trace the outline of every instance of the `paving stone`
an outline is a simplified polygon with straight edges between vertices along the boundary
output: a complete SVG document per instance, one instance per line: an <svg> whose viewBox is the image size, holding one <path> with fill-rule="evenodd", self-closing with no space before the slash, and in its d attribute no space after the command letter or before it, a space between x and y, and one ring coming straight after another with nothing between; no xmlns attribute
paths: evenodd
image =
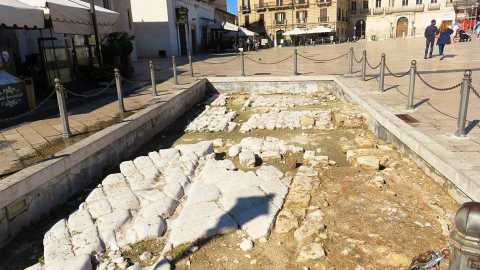
<svg viewBox="0 0 480 270"><path fill-rule="evenodd" d="M123 210L137 209L141 206L138 200L131 190L129 186L125 180L122 174L110 174L102 181L103 190L112 208L117 209L125 209Z"/></svg>
<svg viewBox="0 0 480 270"><path fill-rule="evenodd" d="M216 132L227 131L229 125L236 116L236 111L229 111L226 107L222 107L214 106L211 107L207 105L205 111L201 114L195 118L195 120L190 123L185 130L187 132Z"/></svg>
<svg viewBox="0 0 480 270"><path fill-rule="evenodd" d="M155 182L154 178L146 178L136 167L133 161L125 161L120 164L120 170L121 172L124 176L130 187L133 191L139 190L148 189L152 188L155 184Z"/></svg>
<svg viewBox="0 0 480 270"><path fill-rule="evenodd" d="M89 194L85 201L87 210L88 210L90 214L93 219L97 219L102 216L108 214L112 212L112 208L106 197L103 192L102 188L101 187L97 187Z"/></svg>
<svg viewBox="0 0 480 270"><path fill-rule="evenodd" d="M47 270L92 270L93 268L92 269L91 259L89 255L82 254L84 255L80 255L50 264L51 263L46 263L44 269Z"/></svg>
<svg viewBox="0 0 480 270"><path fill-rule="evenodd" d="M256 162L256 158L254 152L247 150L242 150L239 155L239 161L242 166L247 167L254 167Z"/></svg>
<svg viewBox="0 0 480 270"><path fill-rule="evenodd" d="M111 213L103 216L96 220L97 230L98 228L99 235L105 245L105 247L112 250L116 250L119 248L119 244L117 242L116 232L120 230L123 226L127 224L131 217L129 211L122 209L116 209Z"/></svg>
<svg viewBox="0 0 480 270"><path fill-rule="evenodd" d="M151 179L153 180L157 178L160 172L158 170L155 166L153 162L149 157L145 156L141 156L134 159L133 162L138 171L143 175L145 179Z"/></svg>
<svg viewBox="0 0 480 270"><path fill-rule="evenodd" d="M321 111L323 110L314 110L310 111L285 111L253 114L247 121L243 123L239 131L243 133L258 129L263 129L263 126L270 130L277 129L295 129L299 128L308 129L329 129L331 126L331 111L329 110ZM302 118L304 123L306 118L311 118L310 124L313 122L311 126L302 125Z"/></svg>
<svg viewBox="0 0 480 270"><path fill-rule="evenodd" d="M131 244L141 241L161 237L164 233L167 226L164 220L161 216L156 215L145 217L142 215L138 215L134 220L130 228L125 232L124 238L127 239L128 243Z"/></svg>
<svg viewBox="0 0 480 270"><path fill-rule="evenodd" d="M228 156L232 158L236 157L237 156L238 156L241 151L241 145L234 145L230 147L228 151Z"/></svg>
<svg viewBox="0 0 480 270"><path fill-rule="evenodd" d="M44 252L44 256L45 264L50 265L55 265L55 263L63 261L74 257L73 247L70 240L70 234L69 234L65 219L62 219L49 229L44 236L43 240Z"/></svg>
<svg viewBox="0 0 480 270"><path fill-rule="evenodd" d="M176 182L168 182L170 183L166 183L162 188L162 191L169 197L172 199L177 200L178 200L184 195L184 191L182 185Z"/></svg>

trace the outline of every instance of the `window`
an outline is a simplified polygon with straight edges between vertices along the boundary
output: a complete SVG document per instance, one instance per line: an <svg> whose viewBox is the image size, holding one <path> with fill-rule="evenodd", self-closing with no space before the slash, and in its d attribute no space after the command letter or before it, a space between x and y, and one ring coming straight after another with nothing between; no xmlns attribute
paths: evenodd
<svg viewBox="0 0 480 270"><path fill-rule="evenodd" d="M356 12L357 7L356 3L357 5L356 1L352 1L351 4L351 8L352 12Z"/></svg>
<svg viewBox="0 0 480 270"><path fill-rule="evenodd" d="M264 22L264 14L259 14L259 20L260 22Z"/></svg>
<svg viewBox="0 0 480 270"><path fill-rule="evenodd" d="M339 7L338 9L337 7L337 21L340 21L341 18L339 17L341 16L340 13L341 12Z"/></svg>
<svg viewBox="0 0 480 270"><path fill-rule="evenodd" d="M307 0L296 0L296 3L299 4L305 4L306 2L305 1Z"/></svg>
<svg viewBox="0 0 480 270"><path fill-rule="evenodd" d="M366 1L364 0L363 3L363 8L364 10L368 10L368 0Z"/></svg>
<svg viewBox="0 0 480 270"><path fill-rule="evenodd" d="M393 0L389 0L389 5L390 7L394 7L395 1Z"/></svg>
<svg viewBox="0 0 480 270"><path fill-rule="evenodd" d="M275 20L276 24L284 24L285 20L285 13L283 12L278 12L280 13L275 13Z"/></svg>
<svg viewBox="0 0 480 270"><path fill-rule="evenodd" d="M380 8L381 6L381 2L383 1L379 0L376 0L375 2L375 6L376 8Z"/></svg>
<svg viewBox="0 0 480 270"><path fill-rule="evenodd" d="M322 22L326 22L328 21L327 12L327 8L321 8L320 10L320 14L319 21Z"/></svg>
<svg viewBox="0 0 480 270"><path fill-rule="evenodd" d="M247 15L245 16L244 17L244 25L247 26L249 25L249 16Z"/></svg>
<svg viewBox="0 0 480 270"><path fill-rule="evenodd" d="M297 11L296 14L297 23L302 23L300 24L306 23L307 19L307 11L303 10L304 11Z"/></svg>
<svg viewBox="0 0 480 270"><path fill-rule="evenodd" d="M437 2L437 0L431 0L432 5L433 4L436 4Z"/></svg>
<svg viewBox="0 0 480 270"><path fill-rule="evenodd" d="M107 9L111 9L110 0L103 0L103 7Z"/></svg>
<svg viewBox="0 0 480 270"><path fill-rule="evenodd" d="M416 0L416 4L419 5L421 5L422 4L422 0Z"/></svg>
<svg viewBox="0 0 480 270"><path fill-rule="evenodd" d="M132 17L131 10L129 9L127 9L127 15L129 27L130 31L132 28Z"/></svg>
<svg viewBox="0 0 480 270"><path fill-rule="evenodd" d="M279 6L283 6L283 0L276 0L276 5Z"/></svg>
<svg viewBox="0 0 480 270"><path fill-rule="evenodd" d="M408 6L408 0L402 0L402 6Z"/></svg>

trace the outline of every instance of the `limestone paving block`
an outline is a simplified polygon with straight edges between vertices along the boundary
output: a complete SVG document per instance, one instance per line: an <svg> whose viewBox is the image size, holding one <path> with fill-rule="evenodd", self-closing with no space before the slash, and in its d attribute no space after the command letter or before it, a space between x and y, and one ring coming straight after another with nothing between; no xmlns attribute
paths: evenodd
<svg viewBox="0 0 480 270"><path fill-rule="evenodd" d="M93 270L92 266L91 259L90 255L83 254L83 255L76 256L65 260L59 261L55 263L49 264L51 263L46 263L44 269L47 270Z"/></svg>
<svg viewBox="0 0 480 270"><path fill-rule="evenodd" d="M157 155L150 155L149 153L149 156L160 171L163 171L171 162L179 159L180 157L180 153L177 149L171 148L167 149L161 149L157 152L159 157L154 157Z"/></svg>
<svg viewBox="0 0 480 270"><path fill-rule="evenodd" d="M145 217L143 216L137 216L134 220L130 228L126 230L124 238L128 239L128 243L131 244L141 241L160 237L164 234L167 225L162 217L154 215L154 216Z"/></svg>
<svg viewBox="0 0 480 270"><path fill-rule="evenodd" d="M105 194L113 209L125 209L123 210L137 209L141 206L138 200L131 190L129 186L125 180L122 174L110 174L102 181L103 190Z"/></svg>
<svg viewBox="0 0 480 270"><path fill-rule="evenodd" d="M331 110L312 110L310 111L287 111L273 112L254 114L245 122L241 125L240 132L245 133L257 129L261 129L265 128L270 130L277 129L295 129L299 128L308 129L327 129L331 128ZM308 126L304 123L308 122ZM307 121L304 119L310 119ZM302 123L302 118L303 120L303 126Z"/></svg>
<svg viewBox="0 0 480 270"><path fill-rule="evenodd" d="M241 145L237 145L239 144L235 145L234 145L229 148L228 152L228 156L232 158L236 157L237 156L238 156L241 151Z"/></svg>
<svg viewBox="0 0 480 270"><path fill-rule="evenodd" d="M170 227L169 242L171 244L175 247L185 243L190 243L200 239L209 237L217 234L221 234L229 232L238 228L237 224L231 217L231 216L213 202L204 202L206 203L192 204L184 208L178 217L178 218L173 221Z"/></svg>
<svg viewBox="0 0 480 270"><path fill-rule="evenodd" d="M134 159L133 162L135 166L142 175L147 179L153 179L153 180L157 178L160 172L159 171L156 167L151 159L147 156L141 156Z"/></svg>
<svg viewBox="0 0 480 270"><path fill-rule="evenodd" d="M46 265L53 265L57 262L62 261L75 256L71 242L70 237L65 219L62 219L50 228L44 236L43 240L44 252L44 257Z"/></svg>
<svg viewBox="0 0 480 270"><path fill-rule="evenodd" d="M116 250L120 247L117 242L116 233L118 231L128 223L131 217L130 212L126 210L116 209L111 213L103 216L96 220L96 224L100 238L101 238L107 249Z"/></svg>
<svg viewBox="0 0 480 270"><path fill-rule="evenodd" d="M240 152L239 156L239 160L241 165L247 167L254 167L256 162L256 157L254 151L244 150Z"/></svg>
<svg viewBox="0 0 480 270"><path fill-rule="evenodd" d="M187 205L192 204L194 204L206 202L214 202L218 200L220 198L221 194L219 189L213 184L206 184L199 181L200 182L195 182L191 185L190 189L187 194Z"/></svg>
<svg viewBox="0 0 480 270"><path fill-rule="evenodd" d="M215 107L206 106L206 110L192 121L185 130L187 132L216 132L227 131L229 125L236 116L236 111L230 111L225 107Z"/></svg>
<svg viewBox="0 0 480 270"><path fill-rule="evenodd" d="M155 177L151 178L147 178L138 170L133 161L125 161L120 164L120 169L121 173L125 176L125 179L128 183L130 187L133 191L152 188L155 184Z"/></svg>
<svg viewBox="0 0 480 270"><path fill-rule="evenodd" d="M184 194L184 190L182 186L182 185L177 182L168 182L162 187L162 191L169 197L175 200L179 200Z"/></svg>
<svg viewBox="0 0 480 270"><path fill-rule="evenodd" d="M87 209L93 219L97 219L102 216L108 214L112 212L112 208L105 195L101 187L97 187L89 194L85 201Z"/></svg>
<svg viewBox="0 0 480 270"><path fill-rule="evenodd" d="M167 168L164 172L164 180L166 184L173 183L177 183L181 185L182 187L186 187L190 182L190 179L186 176L185 176L184 172L181 167L172 167L174 166Z"/></svg>
<svg viewBox="0 0 480 270"><path fill-rule="evenodd" d="M191 144L177 145L175 148L180 151L182 155L188 155L188 153L194 153L199 157L201 157L214 152L213 142L211 141L203 141L195 144Z"/></svg>
<svg viewBox="0 0 480 270"><path fill-rule="evenodd" d="M251 239L257 239L268 236L273 226L276 215L280 209L280 208L270 202L266 202L266 203L255 206L255 208L251 208L241 212L233 211L232 215L237 222L240 226L247 234Z"/></svg>
<svg viewBox="0 0 480 270"><path fill-rule="evenodd" d="M90 216L90 215L86 209L79 209L70 215L67 222L68 228L70 233L72 246L74 251L75 255L86 254L90 254L94 252L100 252L104 250L102 245L98 234L97 229Z"/></svg>
<svg viewBox="0 0 480 270"><path fill-rule="evenodd" d="M161 216L165 218L169 217L173 214L175 210L178 205L178 201L172 199L166 196L164 197L166 198L156 201L154 201L143 207L138 211L138 215L147 218L150 216Z"/></svg>

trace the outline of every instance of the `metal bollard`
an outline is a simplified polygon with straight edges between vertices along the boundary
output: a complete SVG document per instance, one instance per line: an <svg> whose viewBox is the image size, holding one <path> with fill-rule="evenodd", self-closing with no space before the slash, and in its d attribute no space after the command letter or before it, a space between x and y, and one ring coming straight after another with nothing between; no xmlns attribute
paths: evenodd
<svg viewBox="0 0 480 270"><path fill-rule="evenodd" d="M450 243L453 249L453 253L449 265L449 270L472 270L480 268L480 247L478 243L480 242L480 203L476 202L468 202L463 204L457 212L454 219L454 227L450 234Z"/></svg>
<svg viewBox="0 0 480 270"><path fill-rule="evenodd" d="M294 75L298 75L298 68L297 53L297 48L295 48L294 51L293 60L293 64L294 68L293 69L293 73Z"/></svg>
<svg viewBox="0 0 480 270"><path fill-rule="evenodd" d="M246 76L245 73L245 64L244 53L242 49L241 54L241 76Z"/></svg>
<svg viewBox="0 0 480 270"><path fill-rule="evenodd" d="M156 97L157 95L156 86L155 69L152 59L151 61L150 59L149 64L150 74L151 78L152 92L153 97Z"/></svg>
<svg viewBox="0 0 480 270"><path fill-rule="evenodd" d="M190 53L188 56L188 57L190 69L190 73L192 78L194 77L194 73L193 66L192 57Z"/></svg>
<svg viewBox="0 0 480 270"><path fill-rule="evenodd" d="M363 50L362 55L362 80L365 81L366 81L366 72L367 58L367 54L366 50Z"/></svg>
<svg viewBox="0 0 480 270"><path fill-rule="evenodd" d="M416 61L414 60L411 61L410 73L410 77L409 88L408 97L407 110L413 110L414 108L414 95L415 85L416 67Z"/></svg>
<svg viewBox="0 0 480 270"><path fill-rule="evenodd" d="M121 77L120 72L118 68L115 68L114 71L115 80L116 84L117 96L118 100L119 112L123 114L125 111L125 109L123 99L123 94L122 90Z"/></svg>
<svg viewBox="0 0 480 270"><path fill-rule="evenodd" d="M70 129L68 121L67 111L65 98L63 85L61 84L60 79L56 78L55 77L54 83L55 81L55 89L57 97L58 106L59 106L60 117L62 122L63 128L63 134L62 134L64 138L68 138L72 135Z"/></svg>
<svg viewBox="0 0 480 270"><path fill-rule="evenodd" d="M175 82L175 85L178 85L179 84L177 74L176 64L176 60L175 56L172 56L172 62L173 74Z"/></svg>
<svg viewBox="0 0 480 270"><path fill-rule="evenodd" d="M462 137L466 136L466 130L465 130L467 119L466 121L468 110L469 96L471 84L471 74L472 74L471 70L467 70L464 72L464 76L461 87L461 92L460 105L457 123L457 130L455 134L458 137ZM480 265L480 260L479 262L479 267Z"/></svg>
<svg viewBox="0 0 480 270"><path fill-rule="evenodd" d="M379 91L382 92L384 91L384 83L385 69L385 65L386 57L385 53L382 53L381 56L379 80Z"/></svg>
<svg viewBox="0 0 480 270"><path fill-rule="evenodd" d="M353 75L354 58L354 51L353 47L350 47L349 52L349 74L352 75Z"/></svg>

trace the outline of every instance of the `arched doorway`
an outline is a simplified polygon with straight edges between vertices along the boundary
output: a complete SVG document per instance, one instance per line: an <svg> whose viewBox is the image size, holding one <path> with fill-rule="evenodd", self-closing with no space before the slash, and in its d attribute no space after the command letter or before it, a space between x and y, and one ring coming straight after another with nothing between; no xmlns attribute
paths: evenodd
<svg viewBox="0 0 480 270"><path fill-rule="evenodd" d="M360 39L365 38L365 29L366 25L364 20L358 20L355 24L354 34L357 39Z"/></svg>
<svg viewBox="0 0 480 270"><path fill-rule="evenodd" d="M276 32L275 39L275 46L279 46L279 45L283 44L284 35L283 37L284 32L283 30L279 30Z"/></svg>
<svg viewBox="0 0 480 270"><path fill-rule="evenodd" d="M408 34L408 20L406 17L402 17L398 19L397 23L396 32L396 36L397 38L402 37L406 37Z"/></svg>

